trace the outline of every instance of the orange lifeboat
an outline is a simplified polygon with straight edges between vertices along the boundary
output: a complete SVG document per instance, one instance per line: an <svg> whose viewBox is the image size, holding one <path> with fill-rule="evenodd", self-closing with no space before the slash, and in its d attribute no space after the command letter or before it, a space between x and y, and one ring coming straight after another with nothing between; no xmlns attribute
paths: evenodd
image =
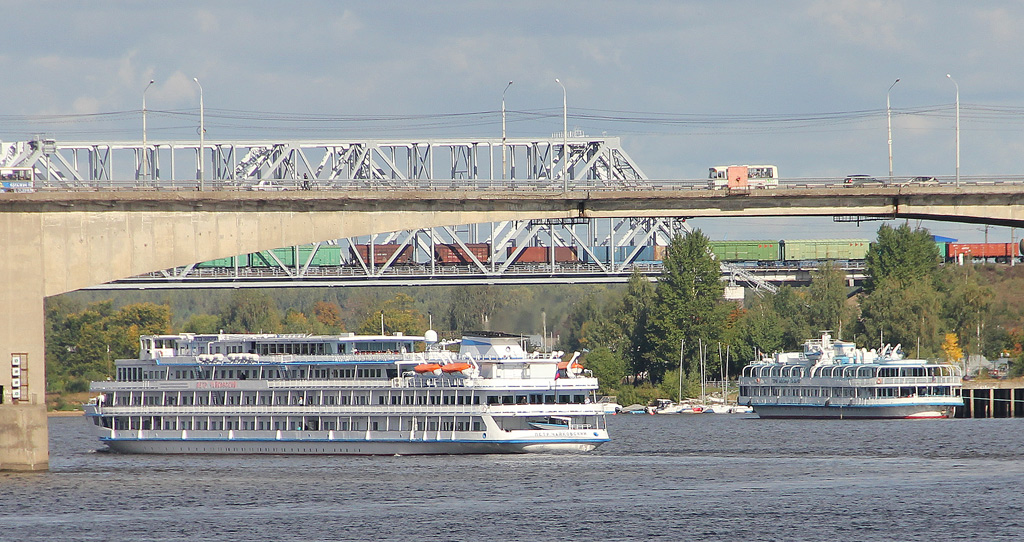
<svg viewBox="0 0 1024 542"><path fill-rule="evenodd" d="M435 363L423 363L415 366L413 369L416 373L422 374L431 373L435 374L439 374L443 366Z"/></svg>
<svg viewBox="0 0 1024 542"><path fill-rule="evenodd" d="M573 361L562 361L557 364L557 370L565 370L573 372L574 374L578 374L583 371L584 367L579 362Z"/></svg>
<svg viewBox="0 0 1024 542"><path fill-rule="evenodd" d="M441 366L441 370L446 373L451 373L462 372L472 368L471 364L463 362L454 362L456 363L451 363Z"/></svg>

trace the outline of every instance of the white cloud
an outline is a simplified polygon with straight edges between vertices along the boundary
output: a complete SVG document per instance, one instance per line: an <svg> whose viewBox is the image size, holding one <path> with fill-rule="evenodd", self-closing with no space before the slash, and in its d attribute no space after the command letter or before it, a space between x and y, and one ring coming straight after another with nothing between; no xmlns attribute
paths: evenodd
<svg viewBox="0 0 1024 542"><path fill-rule="evenodd" d="M101 102L97 98L89 96L83 96L73 100L72 111L77 114L92 114L101 112L100 105Z"/></svg>
<svg viewBox="0 0 1024 542"><path fill-rule="evenodd" d="M901 50L907 46L907 39L911 34L906 26L913 20L902 2L875 0L826 0L812 3L806 11L812 20L822 23L826 28L826 34L856 48L875 50ZM812 28L803 31L814 31Z"/></svg>

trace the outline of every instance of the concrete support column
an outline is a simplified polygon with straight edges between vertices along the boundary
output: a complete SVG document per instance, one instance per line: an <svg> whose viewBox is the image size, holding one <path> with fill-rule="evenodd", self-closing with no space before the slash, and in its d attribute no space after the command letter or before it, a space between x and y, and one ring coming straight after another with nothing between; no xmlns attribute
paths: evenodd
<svg viewBox="0 0 1024 542"><path fill-rule="evenodd" d="M48 436L45 397L46 386L44 348L44 285L43 270L44 252L39 223L42 219L41 215L16 215L0 214L0 316L0 387L3 391L0 406L0 470L44 470L48 468Z"/></svg>

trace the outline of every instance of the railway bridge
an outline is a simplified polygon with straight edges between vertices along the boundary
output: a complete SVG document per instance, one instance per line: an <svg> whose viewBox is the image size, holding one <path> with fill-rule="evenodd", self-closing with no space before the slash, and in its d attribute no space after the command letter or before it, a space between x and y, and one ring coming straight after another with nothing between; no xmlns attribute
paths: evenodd
<svg viewBox="0 0 1024 542"><path fill-rule="evenodd" d="M415 188L398 183L376 183L369 186L302 190L251 190L225 184L211 186L156 183L134 187L85 185L0 193L0 348L5 368L0 373L3 402L0 407L0 469L36 470L49 468L45 404L44 323L43 300L47 297L127 277L218 258L332 239L419 228L513 220L636 217L745 217L864 216L942 220L1024 227L1024 183L996 180L950 185L841 188L824 183L782 183L778 189L737 192L701 189L701 184L683 180L656 181L635 177L623 179L614 159L605 161L605 174L581 173L601 168L600 152L576 172L566 165L559 179L557 166L546 170L556 179L543 175L511 184L501 179L420 179Z"/></svg>

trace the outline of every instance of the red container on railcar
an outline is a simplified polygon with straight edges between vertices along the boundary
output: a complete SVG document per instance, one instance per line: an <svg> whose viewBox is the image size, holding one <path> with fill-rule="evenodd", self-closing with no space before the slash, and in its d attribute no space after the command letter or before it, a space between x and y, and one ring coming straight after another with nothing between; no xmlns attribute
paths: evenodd
<svg viewBox="0 0 1024 542"><path fill-rule="evenodd" d="M551 254L550 247L525 247L515 259L513 263L549 263ZM571 247L555 247L555 261L558 263L563 263L578 262L578 257L575 248ZM518 247L508 247L507 254L510 258Z"/></svg>
<svg viewBox="0 0 1024 542"><path fill-rule="evenodd" d="M962 254L965 259L972 258L977 259L994 258L998 261L1007 261L1011 258L1018 256L1018 245L1015 243L948 243L947 248L948 253L947 256L951 261L959 258Z"/></svg>
<svg viewBox="0 0 1024 542"><path fill-rule="evenodd" d="M470 254L482 263L488 262L490 257L490 245L487 243L467 243L465 248L469 249L469 253L461 246L455 242L450 244L439 244L434 246L435 259L438 263L451 264L469 264L473 262Z"/></svg>
<svg viewBox="0 0 1024 542"><path fill-rule="evenodd" d="M388 244L377 244L373 246L374 265L383 265L402 247L401 253L395 259L393 263L409 263L412 259L412 246L408 245ZM350 247L350 250L354 255L357 251L363 262L369 263L370 253L370 245L366 244L355 244Z"/></svg>

